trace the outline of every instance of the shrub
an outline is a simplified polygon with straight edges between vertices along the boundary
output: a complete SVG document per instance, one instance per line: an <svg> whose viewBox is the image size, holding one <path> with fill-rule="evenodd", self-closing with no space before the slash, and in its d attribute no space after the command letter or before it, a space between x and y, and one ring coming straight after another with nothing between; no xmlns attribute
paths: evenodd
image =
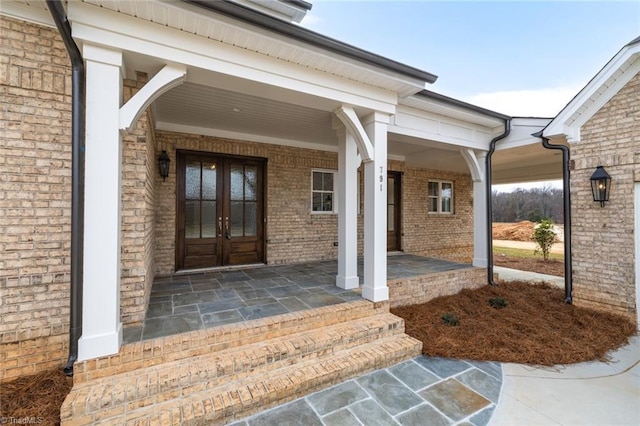
<svg viewBox="0 0 640 426"><path fill-rule="evenodd" d="M504 298L500 297L497 297L489 299L489 305L494 308L499 309L506 307L508 303Z"/></svg>
<svg viewBox="0 0 640 426"><path fill-rule="evenodd" d="M558 241L555 231L553 229L553 222L548 219L543 219L535 226L532 239L537 245L534 254L542 254L544 260L546 261L549 259L549 255L552 245Z"/></svg>
<svg viewBox="0 0 640 426"><path fill-rule="evenodd" d="M455 326L459 325L459 321L456 315L451 313L446 313L441 316L442 323L449 326Z"/></svg>

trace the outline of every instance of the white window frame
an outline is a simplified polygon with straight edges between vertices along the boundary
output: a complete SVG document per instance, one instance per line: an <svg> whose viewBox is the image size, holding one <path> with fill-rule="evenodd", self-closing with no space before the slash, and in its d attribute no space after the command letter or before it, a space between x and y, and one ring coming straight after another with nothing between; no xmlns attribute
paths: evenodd
<svg viewBox="0 0 640 426"><path fill-rule="evenodd" d="M454 186L454 182L447 180L443 180L429 179L427 187L427 206L428 214L454 215L454 195L455 191ZM450 211L443 211L442 208L442 188L443 184L447 184L451 186ZM437 197L429 194L429 187L431 183L438 183L438 193ZM430 200L436 198L437 198L437 211L430 211L429 209L431 204Z"/></svg>
<svg viewBox="0 0 640 426"><path fill-rule="evenodd" d="M312 169L310 175L311 181L311 185L310 210L311 214L325 215L330 214L338 214L338 204L337 206L338 196L337 192L338 188L338 174L337 170L319 169ZM322 191L314 190L313 181L314 173L329 173L333 174L333 180L332 203L332 211L314 211L313 200L313 196L315 192L329 192L327 191Z"/></svg>

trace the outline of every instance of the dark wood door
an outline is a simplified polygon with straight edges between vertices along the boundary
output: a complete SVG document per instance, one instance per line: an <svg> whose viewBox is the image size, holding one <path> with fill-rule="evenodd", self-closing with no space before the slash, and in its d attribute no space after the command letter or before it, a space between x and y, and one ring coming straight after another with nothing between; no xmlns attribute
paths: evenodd
<svg viewBox="0 0 640 426"><path fill-rule="evenodd" d="M260 160L178 152L177 236L176 269L188 269L264 262L264 231L263 184L264 162Z"/></svg>
<svg viewBox="0 0 640 426"><path fill-rule="evenodd" d="M387 251L401 251L401 172L388 172L388 178L387 182L388 186L387 201Z"/></svg>

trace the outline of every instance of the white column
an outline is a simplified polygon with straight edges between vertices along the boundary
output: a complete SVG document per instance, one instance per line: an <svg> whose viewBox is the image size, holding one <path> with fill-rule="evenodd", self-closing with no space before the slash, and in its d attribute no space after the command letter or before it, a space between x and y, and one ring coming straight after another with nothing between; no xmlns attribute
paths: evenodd
<svg viewBox="0 0 640 426"><path fill-rule="evenodd" d="M486 152L478 152L476 155L478 168L480 172L473 182L473 204L474 220L473 224L474 228L474 249L473 266L482 267L486 268L488 265L488 245L487 212L488 195L486 188Z"/></svg>
<svg viewBox="0 0 640 426"><path fill-rule="evenodd" d="M389 119L387 114L375 112L363 120L364 128L374 148L374 160L365 163L364 252L364 284L362 292L363 297L374 302L389 300L389 294L387 283L387 157L387 130Z"/></svg>
<svg viewBox="0 0 640 426"><path fill-rule="evenodd" d="M122 325L120 319L120 249L121 153L121 139L119 131L119 110L122 97L122 52L86 44L82 47L86 65L86 126L84 244L83 329L79 344L79 361L117 353L122 341Z"/></svg>
<svg viewBox="0 0 640 426"><path fill-rule="evenodd" d="M357 168L359 163L357 156L357 146L353 135L347 132L345 126L341 125L337 130L339 147L338 156L338 272L336 278L336 286L345 289L353 289L359 287L359 280L357 272Z"/></svg>

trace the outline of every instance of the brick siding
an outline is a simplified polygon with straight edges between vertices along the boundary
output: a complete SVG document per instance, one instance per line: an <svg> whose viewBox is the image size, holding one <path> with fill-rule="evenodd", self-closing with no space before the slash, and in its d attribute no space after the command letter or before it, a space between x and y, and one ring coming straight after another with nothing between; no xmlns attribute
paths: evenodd
<svg viewBox="0 0 640 426"><path fill-rule="evenodd" d="M310 212L311 198L311 169L337 170L337 154L329 152L163 131L157 131L158 154L165 149L171 158L171 171L166 181L157 178L159 212L156 216L156 272L161 275L175 273L175 262L176 150L187 150L267 158L267 203L266 207L267 223L267 263L272 264L309 261L337 258L337 248L333 245L337 240L337 215L314 215ZM389 170L404 172L402 187L403 191L402 222L403 230L402 245L405 252L470 263L473 252L473 234L472 183L469 175L405 167L403 162L389 161ZM427 184L430 179L452 180L454 184L454 215L432 215L427 213ZM358 218L359 251L362 255L362 231L364 208ZM364 175L360 173L361 195Z"/></svg>
<svg viewBox="0 0 640 426"><path fill-rule="evenodd" d="M56 30L4 17L0 21L0 95L2 102L0 113L0 170L0 266L0 380L63 364L66 359L69 321L69 294L71 179L71 82L69 62L64 45Z"/></svg>
<svg viewBox="0 0 640 426"><path fill-rule="evenodd" d="M572 226L572 244L574 295L574 304L622 313L636 320L635 294L634 239L634 183L640 181L640 97L640 74L638 74L588 121L581 129L581 142L571 144L571 156L576 165L571 173ZM612 178L610 201L603 208L592 200L589 178L598 165L603 165Z"/></svg>

